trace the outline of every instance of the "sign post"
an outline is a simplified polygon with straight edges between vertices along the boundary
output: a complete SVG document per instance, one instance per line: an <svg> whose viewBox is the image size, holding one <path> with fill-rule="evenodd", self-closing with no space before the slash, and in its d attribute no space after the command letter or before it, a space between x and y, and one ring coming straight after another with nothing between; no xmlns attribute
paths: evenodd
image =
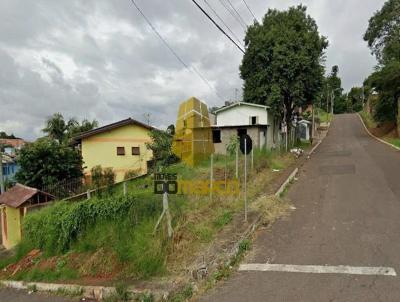
<svg viewBox="0 0 400 302"><path fill-rule="evenodd" d="M210 198L212 202L213 194L213 154L211 154L210 172Z"/></svg>

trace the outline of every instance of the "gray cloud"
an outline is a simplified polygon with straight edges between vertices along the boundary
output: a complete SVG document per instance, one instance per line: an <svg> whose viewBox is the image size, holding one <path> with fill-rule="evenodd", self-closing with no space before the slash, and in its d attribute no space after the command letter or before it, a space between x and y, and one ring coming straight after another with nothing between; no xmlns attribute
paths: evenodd
<svg viewBox="0 0 400 302"><path fill-rule="evenodd" d="M214 90L225 100L234 98L236 89L241 89L242 84L238 70L241 60L241 53L220 33L205 18L190 1L136 0L146 14L156 27L188 65L199 70L214 88L210 89L196 74L181 65L156 36L128 0L121 1L93 0L82 1L76 0L40 0L34 1L2 0L0 7L0 129L30 139L40 136L45 118L56 112L60 112L66 117L97 119L101 125L131 116L144 121L143 113L150 113L153 124L157 126L165 126L175 121L178 104L190 96L196 96L205 101L211 106L223 104ZM327 54L327 68L338 64L345 89L361 84L376 63L362 39L362 35L372 14L383 5L384 0L354 0L348 1L310 0L302 2L308 6L308 13L315 18L322 34L328 37L330 44ZM299 2L292 0L273 0L269 1L247 0L259 20L269 8L285 9ZM209 1L240 39L244 37L243 29L218 1ZM241 0L231 1L249 25L253 19Z"/></svg>

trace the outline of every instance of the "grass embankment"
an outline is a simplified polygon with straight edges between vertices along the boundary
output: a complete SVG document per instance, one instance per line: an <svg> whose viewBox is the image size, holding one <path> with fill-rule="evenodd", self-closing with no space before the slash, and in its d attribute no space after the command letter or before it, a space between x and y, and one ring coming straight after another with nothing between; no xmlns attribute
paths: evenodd
<svg viewBox="0 0 400 302"><path fill-rule="evenodd" d="M389 143L395 146L400 148L400 138L397 137L398 133L394 130L393 130L388 133L383 135L379 133L380 132L375 130L379 129L380 124L376 122L371 114L365 110L364 110L360 112L359 113L363 120L366 126L374 135L379 137Z"/></svg>
<svg viewBox="0 0 400 302"><path fill-rule="evenodd" d="M368 129L376 128L377 127L377 123L374 120L371 114L365 110L363 110L359 112L359 113L363 120Z"/></svg>
<svg viewBox="0 0 400 302"><path fill-rule="evenodd" d="M0 278L36 281L48 281L81 279L86 280L108 280L145 279L155 276L161 276L184 271L194 258L199 250L210 244L219 232L232 221L235 215L243 210L243 196L214 196L212 201L209 196L187 195L170 195L170 208L173 220L174 238L169 240L166 233L165 223L154 235L153 230L162 209L162 196L153 194L153 185L151 176L129 182L128 187L129 196L122 196L118 191L94 197L90 200L73 203L61 202L27 216L24 221L24 239L17 248L14 256L0 260L0 269L19 261L19 264L9 266L7 271L0 272ZM281 154L265 151L255 151L254 156L254 169L249 168L248 201L254 200L266 191L266 186L276 174L272 169L283 169L295 160L291 154ZM166 170L170 173L177 173L179 178L187 180L209 179L209 162L205 162L194 170L182 163L171 166ZM231 179L235 177L235 157L227 156L214 156L214 174L216 179ZM243 156L241 156L239 181L243 181ZM273 211L270 204L266 207ZM37 249L36 253L30 252Z"/></svg>

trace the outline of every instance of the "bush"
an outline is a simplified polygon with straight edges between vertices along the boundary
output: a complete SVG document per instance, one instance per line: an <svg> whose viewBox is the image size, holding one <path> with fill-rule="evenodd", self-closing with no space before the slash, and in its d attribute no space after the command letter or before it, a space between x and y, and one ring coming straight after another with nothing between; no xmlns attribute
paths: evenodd
<svg viewBox="0 0 400 302"><path fill-rule="evenodd" d="M139 176L141 173L140 169L133 169L126 171L124 175L124 180L126 180Z"/></svg>
<svg viewBox="0 0 400 302"><path fill-rule="evenodd" d="M99 188L105 186L110 188L110 187L114 185L116 176L115 173L112 168L102 168L101 165L97 165L92 168L91 171L92 182L95 188Z"/></svg>
<svg viewBox="0 0 400 302"><path fill-rule="evenodd" d="M161 203L153 196L148 194L144 197L139 195L134 196L130 195L123 197L108 197L101 199L94 198L90 200L75 203L61 202L28 215L24 220L23 227L24 237L23 244L28 244L32 249L37 248L42 250L48 255L64 253L70 249L72 243L89 227L101 222L112 221L120 222L125 217L130 217L133 225L137 224L141 220L147 217L156 216L161 210ZM123 226L119 225L120 229Z"/></svg>

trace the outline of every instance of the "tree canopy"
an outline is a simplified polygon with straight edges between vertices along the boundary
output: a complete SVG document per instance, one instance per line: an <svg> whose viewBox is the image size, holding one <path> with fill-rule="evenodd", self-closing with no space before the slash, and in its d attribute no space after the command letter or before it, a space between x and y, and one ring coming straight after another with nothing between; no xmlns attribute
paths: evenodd
<svg viewBox="0 0 400 302"><path fill-rule="evenodd" d="M399 104L400 98L400 0L387 0L381 10L375 13L373 17L369 20L369 24L364 36L364 40L368 42L368 45L379 62L375 72L369 76L365 83L369 87L378 93L378 101L375 107L374 116L377 121L395 121L397 116L398 131L400 131Z"/></svg>
<svg viewBox="0 0 400 302"><path fill-rule="evenodd" d="M271 106L273 113L282 119L286 116L286 120L289 125L295 106L304 107L315 99L320 92L324 77L324 68L322 64L324 60L324 51L328 45L327 39L319 34L316 22L306 12L306 7L301 5L296 7L291 7L287 11L269 10L265 16L261 24L256 23L248 28L245 39L246 51L240 69L241 76L244 81L244 101L252 103L262 104Z"/></svg>
<svg viewBox="0 0 400 302"><path fill-rule="evenodd" d="M18 156L18 163L20 168L16 175L16 178L18 182L37 188L42 188L47 185L52 184L65 179L72 179L82 176L82 157L78 151L64 144L61 144L50 138L45 137L37 140L33 143L26 144L21 150Z"/></svg>
<svg viewBox="0 0 400 302"><path fill-rule="evenodd" d="M364 35L364 40L368 42L368 45L373 53L381 64L386 63L394 59L396 60L400 60L400 0L387 0L381 10L375 13L373 17L370 18L368 28Z"/></svg>
<svg viewBox="0 0 400 302"><path fill-rule="evenodd" d="M60 143L66 141L79 134L83 132L91 130L99 126L97 120L89 121L85 118L80 124L74 117L66 121L61 113L56 113L47 119L45 129L44 127L43 132L51 138L56 140Z"/></svg>

